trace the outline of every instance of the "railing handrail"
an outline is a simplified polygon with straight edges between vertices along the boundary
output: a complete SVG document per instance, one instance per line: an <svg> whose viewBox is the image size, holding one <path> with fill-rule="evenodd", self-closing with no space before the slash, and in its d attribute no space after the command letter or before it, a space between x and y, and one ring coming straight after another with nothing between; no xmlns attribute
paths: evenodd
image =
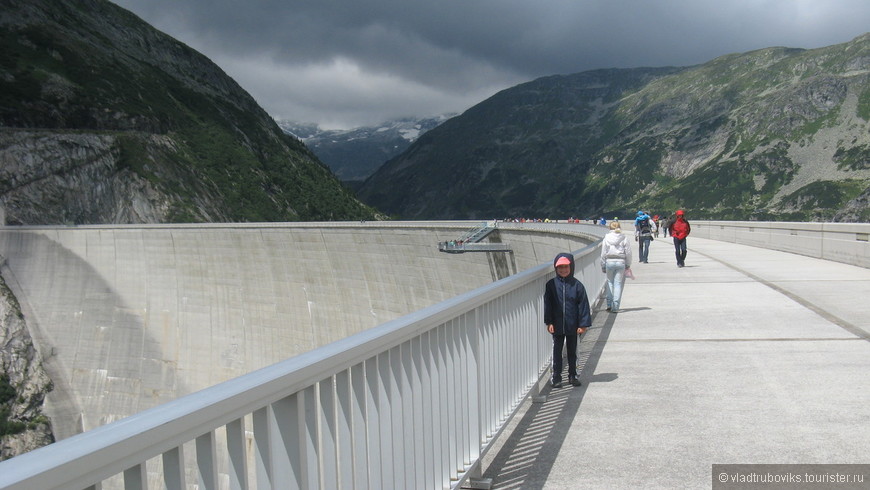
<svg viewBox="0 0 870 490"><path fill-rule="evenodd" d="M487 436L506 424L519 402L533 390L549 363L548 337L540 326L540 305L544 282L552 273L552 264L541 265L300 355L19 456L0 464L0 489L44 488L91 488L110 477L123 473L128 487L146 486L146 460L164 455L164 474L185 443L197 441L197 458L209 459L208 450L200 457L199 441L214 441L214 432L253 414L258 456L262 450L260 439L278 438L278 432L259 430L274 410L273 405L291 398L293 403L314 403L328 420L331 402L313 401L317 396L331 396L339 375L366 372L367 390L400 389L403 381L382 372L384 362L399 363L401 373L432 362L430 376L450 376L461 367L477 366L477 372L468 374L472 386L459 394L469 397L470 411L480 420L460 420L463 429L444 441L447 460L430 471L450 473L420 477L427 482L462 482L491 442ZM485 337L489 330L506 328L515 335L530 335L528 359L512 359L518 371L499 383L511 383L473 400L475 390L494 381L487 378L499 373L487 373ZM597 242L575 252L577 262L576 273L595 299L603 287L603 277L598 271ZM412 360L409 366L395 356L442 341L447 343L433 347L433 359ZM275 470L271 464L263 463L257 467L258 488L269 488ZM400 397L379 402L400 404L392 407L377 406L402 418L402 404L412 403ZM315 453L324 466L315 472L349 471L325 460L320 448ZM369 379L368 370L373 364L385 379ZM303 454L293 456L296 466L316 456ZM319 478L304 468L294 478ZM483 427L485 420L500 420L500 427ZM203 467L211 469L216 472L213 460ZM438 348L450 353L439 358ZM450 375L435 371L435 367L445 369ZM454 389L444 380L444 389ZM235 478L248 478L243 472Z"/></svg>

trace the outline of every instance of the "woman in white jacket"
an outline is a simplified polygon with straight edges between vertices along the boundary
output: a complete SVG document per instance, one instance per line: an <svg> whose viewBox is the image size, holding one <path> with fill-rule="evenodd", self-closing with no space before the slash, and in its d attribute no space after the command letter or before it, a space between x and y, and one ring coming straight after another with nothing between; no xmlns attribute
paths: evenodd
<svg viewBox="0 0 870 490"><path fill-rule="evenodd" d="M601 270L607 274L607 289L606 294L607 310L616 314L619 310L620 302L625 279L625 271L631 268L632 254L630 240L622 232L618 221L610 222L610 232L606 234L603 240L601 250Z"/></svg>

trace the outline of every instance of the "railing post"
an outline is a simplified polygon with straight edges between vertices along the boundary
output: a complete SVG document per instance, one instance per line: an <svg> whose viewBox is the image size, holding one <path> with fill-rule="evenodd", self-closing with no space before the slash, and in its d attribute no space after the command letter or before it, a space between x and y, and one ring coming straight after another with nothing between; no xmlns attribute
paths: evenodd
<svg viewBox="0 0 870 490"><path fill-rule="evenodd" d="M394 426L393 436L394 444L394 453L397 488L413 488L413 475L414 471L413 462L414 450L413 429L412 396L409 379L409 343L405 342L394 348L391 357L391 363L393 379L393 389L397 409L393 416Z"/></svg>
<svg viewBox="0 0 870 490"><path fill-rule="evenodd" d="M246 448L247 447L244 420L243 418L239 418L226 425L226 433L229 464L229 468L230 490L248 490L248 485L247 453ZM185 487L182 479L180 490ZM183 463L183 456L179 454L179 457ZM166 464L164 459L164 467Z"/></svg>
<svg viewBox="0 0 870 490"><path fill-rule="evenodd" d="M268 475L269 481L262 484L258 480L256 490L263 488L286 489L292 490L305 488L304 479L302 446L301 423L300 394L296 393L283 398L269 405L266 411L262 429L268 434L266 443L270 469ZM255 435L259 434L255 424ZM272 487L263 487L268 483Z"/></svg>
<svg viewBox="0 0 870 490"><path fill-rule="evenodd" d="M209 432L196 438L195 442L197 465L199 483L202 488L207 489L217 489L217 469L215 439L214 430Z"/></svg>
<svg viewBox="0 0 870 490"><path fill-rule="evenodd" d="M271 490L273 487L273 467L271 442L272 432L269 426L269 407L264 407L253 412L254 452L256 471L256 483L258 490Z"/></svg>
<svg viewBox="0 0 870 490"><path fill-rule="evenodd" d="M367 435L372 421L366 414L366 389L365 362L353 366L350 370L350 384L351 390L350 409L352 437L352 447L351 451L353 462L353 477L347 483L342 483L352 489L365 490L369 487L369 463L371 459L367 449Z"/></svg>
<svg viewBox="0 0 870 490"><path fill-rule="evenodd" d="M321 484L321 488L338 488L339 483L338 478L339 464L337 452L336 408L334 378L330 377L319 382L318 425L318 436Z"/></svg>
<svg viewBox="0 0 870 490"><path fill-rule="evenodd" d="M147 487L147 476L145 468L145 462L134 466L124 471L124 475L123 477L125 490L145 490Z"/></svg>
<svg viewBox="0 0 870 490"><path fill-rule="evenodd" d="M354 478L354 468L356 464L353 443L354 436L353 429L354 410L353 405L353 394L351 390L351 370L345 370L335 374L336 414L336 448L338 468L338 488L356 488Z"/></svg>
<svg viewBox="0 0 870 490"><path fill-rule="evenodd" d="M383 488L382 459L390 456L382 454L382 446L381 439L382 431L381 427L383 418L381 416L379 408L379 402L381 395L381 379L379 374L378 361L380 356L365 360L366 409L367 453L369 463L368 466L369 488L376 489Z"/></svg>
<svg viewBox="0 0 870 490"><path fill-rule="evenodd" d="M421 337L420 347L421 351L421 363L422 418L421 423L423 427L429 427L436 428L437 414L437 407L434 399L437 395L437 377L433 375L434 367L434 361L432 339L434 332L425 332ZM440 451L436 450L438 440L437 437L425 437L419 442L423 448L424 470L424 488L434 488L439 482L437 476L438 463L437 459L440 455Z"/></svg>
<svg viewBox="0 0 870 490"><path fill-rule="evenodd" d="M380 421L379 425L380 437L381 477L383 482L384 488L391 487L395 488L393 460L392 431L392 408L394 404L391 389L390 362L391 351L387 351L377 356L378 374L378 391L376 412L379 416Z"/></svg>
<svg viewBox="0 0 870 490"><path fill-rule="evenodd" d="M424 383L424 379L422 360L423 354L421 346L423 340L418 336L411 340L407 350L408 356L407 366L410 376L409 396L411 397L410 404L406 404L411 415L412 423L406 426L406 439L410 441L413 448L413 458L407 463L414 468L413 479L409 481L409 488L429 488L426 483L426 466L424 441L427 440L424 417L424 405L425 393L429 388Z"/></svg>
<svg viewBox="0 0 870 490"><path fill-rule="evenodd" d="M184 455L183 446L179 446L166 452L162 455L163 469L163 479L166 490L185 490L186 486L185 480L184 463Z"/></svg>
<svg viewBox="0 0 870 490"><path fill-rule="evenodd" d="M320 488L320 452L318 428L317 383L306 388L300 393L302 410L301 419L300 438L302 442L302 479L301 489Z"/></svg>

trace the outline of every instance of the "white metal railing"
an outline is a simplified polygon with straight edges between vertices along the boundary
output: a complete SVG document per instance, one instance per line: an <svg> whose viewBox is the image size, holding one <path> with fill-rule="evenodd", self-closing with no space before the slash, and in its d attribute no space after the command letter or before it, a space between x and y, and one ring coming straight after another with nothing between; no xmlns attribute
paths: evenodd
<svg viewBox="0 0 870 490"><path fill-rule="evenodd" d="M312 351L0 463L0 489L99 489L107 479L121 480L124 489L164 488L181 490L194 483L205 489L380 488L448 488L460 485L480 472L479 461L527 395L536 395L549 367L552 343L542 324L542 295L545 281L552 276L552 264L544 264ZM593 302L604 287L596 242L576 252L576 275L585 285Z"/></svg>

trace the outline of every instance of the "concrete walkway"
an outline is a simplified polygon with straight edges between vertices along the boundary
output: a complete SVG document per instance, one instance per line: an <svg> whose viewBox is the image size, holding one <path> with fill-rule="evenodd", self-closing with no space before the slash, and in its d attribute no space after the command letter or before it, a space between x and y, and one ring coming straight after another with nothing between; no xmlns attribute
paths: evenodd
<svg viewBox="0 0 870 490"><path fill-rule="evenodd" d="M593 326L580 343L583 388L545 389L546 403L525 403L501 442L484 461L484 475L499 489L654 488L710 488L712 463L870 463L870 269L751 247L689 237L686 267L677 269L670 237L653 241L649 264L633 264L637 280L628 280L619 313L597 312Z"/></svg>

